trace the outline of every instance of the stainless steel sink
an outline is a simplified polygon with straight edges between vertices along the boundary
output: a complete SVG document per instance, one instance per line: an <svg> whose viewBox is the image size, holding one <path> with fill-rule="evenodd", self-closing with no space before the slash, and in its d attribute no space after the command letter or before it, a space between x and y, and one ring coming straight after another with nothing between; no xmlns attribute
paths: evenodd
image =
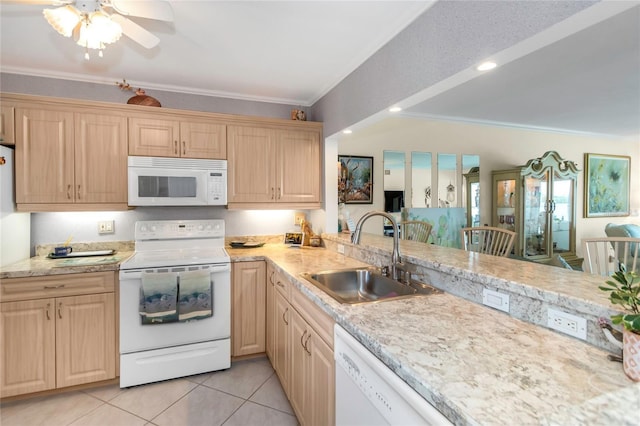
<svg viewBox="0 0 640 426"><path fill-rule="evenodd" d="M393 300L435 293L441 293L439 289L417 282L408 285L401 283L383 275L376 268L353 268L355 269L331 270L318 272L302 273L302 277L321 289L341 303L350 304L368 303Z"/></svg>

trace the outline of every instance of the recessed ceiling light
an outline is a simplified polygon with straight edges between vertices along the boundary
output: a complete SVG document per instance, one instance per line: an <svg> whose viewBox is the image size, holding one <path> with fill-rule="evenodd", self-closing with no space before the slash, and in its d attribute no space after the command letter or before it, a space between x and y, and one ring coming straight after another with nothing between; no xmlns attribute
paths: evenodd
<svg viewBox="0 0 640 426"><path fill-rule="evenodd" d="M487 61L489 62L485 62L479 65L477 68L478 71L485 71L493 69L498 65L494 62Z"/></svg>
<svg viewBox="0 0 640 426"><path fill-rule="evenodd" d="M397 107L393 107L389 108L389 112L392 112L393 113L402 111L402 109L403 108L395 106Z"/></svg>
<svg viewBox="0 0 640 426"><path fill-rule="evenodd" d="M347 130L343 130L343 134L351 134L352 132L352 130L346 129Z"/></svg>

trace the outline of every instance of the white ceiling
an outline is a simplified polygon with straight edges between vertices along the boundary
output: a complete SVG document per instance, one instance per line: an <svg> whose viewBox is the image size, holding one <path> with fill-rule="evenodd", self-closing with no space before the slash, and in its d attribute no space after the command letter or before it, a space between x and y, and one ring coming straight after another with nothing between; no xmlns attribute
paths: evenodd
<svg viewBox="0 0 640 426"><path fill-rule="evenodd" d="M171 23L140 19L134 20L160 38L160 45L148 51L125 37L106 49L104 58L93 57L85 62L83 49L54 31L42 16L43 6L6 3L0 4L0 69L4 72L113 84L124 78L136 87L310 106L429 7L430 1L206 1L171 0L176 19ZM608 19L596 18L583 30L559 37L524 54L512 55L495 70L477 77L452 78L439 89L429 88L406 102L404 114L422 117L432 117L640 139L640 6L624 6L627 10Z"/></svg>
<svg viewBox="0 0 640 426"><path fill-rule="evenodd" d="M94 54L88 62L83 57L85 51L70 38L65 38L52 29L42 15L43 8L50 6L3 3L0 10L1 55L0 64L3 72L63 78L112 84L125 78L135 86L190 93L309 106L315 102L424 11L433 2L423 1L199 1L171 0L175 18L173 23L138 18L132 19L160 38L159 45L148 51L124 36L116 43L107 47L103 59Z"/></svg>

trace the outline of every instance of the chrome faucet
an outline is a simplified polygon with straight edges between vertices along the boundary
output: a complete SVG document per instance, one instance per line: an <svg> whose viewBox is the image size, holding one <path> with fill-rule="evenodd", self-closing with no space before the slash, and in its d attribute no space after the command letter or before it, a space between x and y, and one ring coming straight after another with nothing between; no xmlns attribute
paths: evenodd
<svg viewBox="0 0 640 426"><path fill-rule="evenodd" d="M393 215L382 211L371 211L364 214L357 223L356 228L352 236L351 240L353 244L359 244L360 242L361 229L365 221L374 216L381 216L387 218L392 224L394 232L393 233L393 249L391 263L391 275L393 279L398 280L407 281L397 273L401 270L404 271L399 250L399 229L396 220Z"/></svg>

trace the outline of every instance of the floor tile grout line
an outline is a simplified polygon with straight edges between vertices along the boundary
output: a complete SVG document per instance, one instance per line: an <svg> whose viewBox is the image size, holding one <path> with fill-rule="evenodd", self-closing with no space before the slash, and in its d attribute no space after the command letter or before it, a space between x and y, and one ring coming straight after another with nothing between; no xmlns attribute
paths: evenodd
<svg viewBox="0 0 640 426"><path fill-rule="evenodd" d="M195 384L197 385L195 386L181 397L176 400L155 416L150 419L149 420L145 419L147 422L151 422L156 419L170 408L176 404L187 396L200 386L199 384Z"/></svg>

